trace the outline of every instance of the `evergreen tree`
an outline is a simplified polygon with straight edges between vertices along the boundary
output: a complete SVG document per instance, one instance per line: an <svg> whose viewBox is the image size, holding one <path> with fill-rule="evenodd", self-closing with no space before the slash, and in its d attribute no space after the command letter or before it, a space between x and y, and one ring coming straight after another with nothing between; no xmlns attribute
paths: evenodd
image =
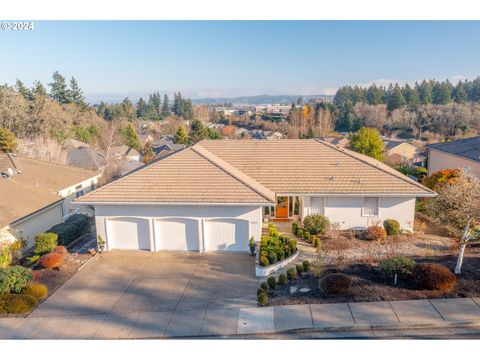
<svg viewBox="0 0 480 360"><path fill-rule="evenodd" d="M416 111L420 105L420 101L418 93L416 87L410 87L409 84L406 84L403 92L406 102L410 111Z"/></svg>
<svg viewBox="0 0 480 360"><path fill-rule="evenodd" d="M31 90L33 97L42 97L47 96L47 92L43 84L39 81L34 81L33 86Z"/></svg>
<svg viewBox="0 0 480 360"><path fill-rule="evenodd" d="M127 146L139 151L141 150L141 144L137 131L132 123L128 123L126 127L122 132L122 134L124 138L124 144Z"/></svg>
<svg viewBox="0 0 480 360"><path fill-rule="evenodd" d="M468 101L468 93L465 84L461 81L460 81L455 88L454 93L454 98L455 102L460 103L464 103Z"/></svg>
<svg viewBox="0 0 480 360"><path fill-rule="evenodd" d="M144 101L142 97L140 97L138 102L137 105L137 117L140 118L145 118L148 116L149 110L147 103Z"/></svg>
<svg viewBox="0 0 480 360"><path fill-rule="evenodd" d="M451 92L448 84L445 82L439 83L441 82L436 82L433 87L432 92L432 102L435 104L448 104L451 100Z"/></svg>
<svg viewBox="0 0 480 360"><path fill-rule="evenodd" d="M183 144L187 146L189 145L189 142L187 134L184 127L183 126L179 126L175 134L174 139L174 143L181 144Z"/></svg>
<svg viewBox="0 0 480 360"><path fill-rule="evenodd" d="M383 88L379 87L378 87L374 84L372 84L368 89L366 93L366 98L369 104L373 105L377 105L385 103L384 102L385 92Z"/></svg>
<svg viewBox="0 0 480 360"><path fill-rule="evenodd" d="M432 102L432 87L431 83L426 81L427 80L423 80L421 84L418 87L418 91L421 104L426 105L431 104Z"/></svg>
<svg viewBox="0 0 480 360"><path fill-rule="evenodd" d="M215 129L211 128L207 128L207 138L213 140L218 140L223 138L223 137L220 133L220 132Z"/></svg>
<svg viewBox="0 0 480 360"><path fill-rule="evenodd" d="M200 141L205 139L207 136L207 131L203 124L200 120L195 119L191 121L190 130L190 139L189 139L191 144L194 144Z"/></svg>
<svg viewBox="0 0 480 360"><path fill-rule="evenodd" d="M26 87L21 80L17 79L16 82L15 86L15 90L22 95L25 99L30 100L32 100L33 96L31 90Z"/></svg>
<svg viewBox="0 0 480 360"><path fill-rule="evenodd" d="M389 93L388 99L387 108L389 111L393 111L394 109L398 109L402 107L406 104L406 101L398 84L397 83Z"/></svg>
<svg viewBox="0 0 480 360"><path fill-rule="evenodd" d="M373 128L362 127L356 134L352 135L350 140L349 147L353 150L362 154L370 156L380 161L383 161L384 155L384 144L379 134L378 133L377 129Z"/></svg>
<svg viewBox="0 0 480 360"><path fill-rule="evenodd" d="M16 149L17 145L17 142L15 136L9 129L5 128L0 128L0 151L5 152L12 152Z"/></svg>
<svg viewBox="0 0 480 360"><path fill-rule="evenodd" d="M50 97L54 100L58 101L59 103L64 104L68 102L67 93L67 87L65 78L57 71L56 70L53 74L53 80L52 82L47 85L49 85L51 89L50 93Z"/></svg>
<svg viewBox="0 0 480 360"><path fill-rule="evenodd" d="M70 81L70 89L67 90L67 102L73 103L79 105L77 106L85 107L87 106L83 92L78 85L77 81L73 76Z"/></svg>
<svg viewBox="0 0 480 360"><path fill-rule="evenodd" d="M165 94L163 100L163 102L161 110L161 116L165 118L171 115L171 113L169 101L167 94Z"/></svg>
<svg viewBox="0 0 480 360"><path fill-rule="evenodd" d="M306 139L314 139L315 137L314 131L313 131L312 127L309 127L306 135L305 136Z"/></svg>

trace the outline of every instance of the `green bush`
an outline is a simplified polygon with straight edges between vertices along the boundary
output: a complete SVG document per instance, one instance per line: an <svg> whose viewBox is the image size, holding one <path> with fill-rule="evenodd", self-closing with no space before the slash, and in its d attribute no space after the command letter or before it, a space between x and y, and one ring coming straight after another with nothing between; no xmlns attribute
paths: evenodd
<svg viewBox="0 0 480 360"><path fill-rule="evenodd" d="M272 224L270 224L269 227L269 236L271 237L275 237L275 238L279 236L279 233L275 226Z"/></svg>
<svg viewBox="0 0 480 360"><path fill-rule="evenodd" d="M0 268L3 268L7 267L11 264L12 258L12 253L9 245L7 244L0 244Z"/></svg>
<svg viewBox="0 0 480 360"><path fill-rule="evenodd" d="M287 284L288 280L287 281L287 276L284 274L280 274L279 277L278 284L283 285Z"/></svg>
<svg viewBox="0 0 480 360"><path fill-rule="evenodd" d="M260 293L265 293L264 289L260 288L258 288L257 291L257 298Z"/></svg>
<svg viewBox="0 0 480 360"><path fill-rule="evenodd" d="M303 264L296 264L296 270L297 274L299 274L300 275L303 271Z"/></svg>
<svg viewBox="0 0 480 360"><path fill-rule="evenodd" d="M303 233L303 239L308 241L309 240L311 235L309 231L305 230Z"/></svg>
<svg viewBox="0 0 480 360"><path fill-rule="evenodd" d="M266 256L261 256L259 260L260 264L260 266L265 267L270 265L269 260Z"/></svg>
<svg viewBox="0 0 480 360"><path fill-rule="evenodd" d="M275 277L274 276L270 276L267 280L267 282L269 286L271 289L275 289L276 285L277 285L277 281Z"/></svg>
<svg viewBox="0 0 480 360"><path fill-rule="evenodd" d="M398 256L400 257L395 257L381 261L379 265L379 270L381 274L385 277L391 278L395 276L396 273L399 276L404 276L408 274L412 271L416 264L416 262L406 257Z"/></svg>
<svg viewBox="0 0 480 360"><path fill-rule="evenodd" d="M297 273L295 268L289 268L287 271L287 277L289 281L290 281L296 278L297 277Z"/></svg>
<svg viewBox="0 0 480 360"><path fill-rule="evenodd" d="M311 266L310 262L308 260L304 260L302 264L303 268L303 272L308 272L310 270Z"/></svg>
<svg viewBox="0 0 480 360"><path fill-rule="evenodd" d="M299 227L299 225L297 223L293 222L292 225L292 233L295 235L297 235Z"/></svg>
<svg viewBox="0 0 480 360"><path fill-rule="evenodd" d="M268 259L270 264L273 264L277 262L277 256L276 252L272 251L271 250L268 254Z"/></svg>
<svg viewBox="0 0 480 360"><path fill-rule="evenodd" d="M317 214L312 214L314 215L307 215L304 219L303 221L304 227L309 233L314 234L325 234L330 228L330 221L325 216Z"/></svg>
<svg viewBox="0 0 480 360"><path fill-rule="evenodd" d="M312 245L317 248L320 246L320 238L319 238L316 236L315 235L312 241Z"/></svg>
<svg viewBox="0 0 480 360"><path fill-rule="evenodd" d="M303 238L304 231L305 230L300 228L297 230L297 234L296 235L301 238Z"/></svg>
<svg viewBox="0 0 480 360"><path fill-rule="evenodd" d="M54 233L50 232L46 232L48 233L40 233L35 236L34 249L34 253L37 255L41 255L52 252L58 244L57 243L58 235Z"/></svg>
<svg viewBox="0 0 480 360"><path fill-rule="evenodd" d="M398 235L400 232L400 225L398 221L393 219L387 219L383 222L383 226L386 231L387 235Z"/></svg>
<svg viewBox="0 0 480 360"><path fill-rule="evenodd" d="M264 282L260 284L260 288L264 290L267 294L268 293L269 285L268 286L267 282Z"/></svg>
<svg viewBox="0 0 480 360"><path fill-rule="evenodd" d="M21 293L26 287L32 278L31 270L20 266L13 266L6 268L0 268L0 294L17 293Z"/></svg>
<svg viewBox="0 0 480 360"><path fill-rule="evenodd" d="M38 299L32 296L24 294L5 294L0 296L0 314L21 314L30 312L38 303Z"/></svg>
<svg viewBox="0 0 480 360"><path fill-rule="evenodd" d="M267 306L269 301L267 293L263 292L261 292L257 295L257 299L260 306Z"/></svg>
<svg viewBox="0 0 480 360"><path fill-rule="evenodd" d="M53 226L49 231L58 235L58 244L63 245L67 245L81 236L90 233L90 223L88 217L85 215L79 214L75 214L67 219L64 223L58 224Z"/></svg>

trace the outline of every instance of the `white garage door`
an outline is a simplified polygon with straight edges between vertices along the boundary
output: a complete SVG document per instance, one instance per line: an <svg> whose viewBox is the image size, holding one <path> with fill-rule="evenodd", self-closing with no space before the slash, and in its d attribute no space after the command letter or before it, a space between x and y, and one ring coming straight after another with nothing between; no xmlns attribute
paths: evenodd
<svg viewBox="0 0 480 360"><path fill-rule="evenodd" d="M198 223L196 220L188 219L183 219L164 219L155 221L155 233L156 249L159 250L188 251L199 251L199 232Z"/></svg>
<svg viewBox="0 0 480 360"><path fill-rule="evenodd" d="M205 243L207 251L248 251L248 244L249 240L248 236L249 232L249 226L248 221L236 219L217 219L213 220L205 220Z"/></svg>
<svg viewBox="0 0 480 360"><path fill-rule="evenodd" d="M150 243L149 224L147 220L135 218L117 218L108 220L107 229L107 240L109 249L120 249L143 250L150 250Z"/></svg>

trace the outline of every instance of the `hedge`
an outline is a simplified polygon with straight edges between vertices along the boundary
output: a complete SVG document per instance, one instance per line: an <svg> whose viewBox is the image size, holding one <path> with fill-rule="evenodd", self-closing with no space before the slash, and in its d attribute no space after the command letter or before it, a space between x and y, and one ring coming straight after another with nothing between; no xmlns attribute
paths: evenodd
<svg viewBox="0 0 480 360"><path fill-rule="evenodd" d="M90 232L90 223L88 217L85 215L79 214L75 214L66 220L65 223L58 224L53 226L48 232L54 233L58 235L58 244L63 245L67 245L81 236L86 234Z"/></svg>

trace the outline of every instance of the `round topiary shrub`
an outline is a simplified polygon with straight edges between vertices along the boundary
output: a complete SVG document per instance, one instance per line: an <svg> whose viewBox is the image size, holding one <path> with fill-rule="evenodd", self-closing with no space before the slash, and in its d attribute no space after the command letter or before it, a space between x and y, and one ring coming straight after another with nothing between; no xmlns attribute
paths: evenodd
<svg viewBox="0 0 480 360"><path fill-rule="evenodd" d="M268 253L268 260L270 264L273 264L277 262L277 256L276 252L272 251L271 251L269 252Z"/></svg>
<svg viewBox="0 0 480 360"><path fill-rule="evenodd" d="M58 253L50 253L44 255L39 259L40 265L44 268L49 269L53 269L58 268L62 265L63 259L62 255Z"/></svg>
<svg viewBox="0 0 480 360"><path fill-rule="evenodd" d="M56 247L57 245L58 235L54 233L46 232L48 233L40 233L35 236L34 252L38 255L41 255L52 252Z"/></svg>
<svg viewBox="0 0 480 360"><path fill-rule="evenodd" d="M320 246L320 240L317 236L313 236L312 245L317 248Z"/></svg>
<svg viewBox="0 0 480 360"><path fill-rule="evenodd" d="M304 234L304 230L303 229L299 229L298 228L297 233L296 235L301 238L303 238Z"/></svg>
<svg viewBox="0 0 480 360"><path fill-rule="evenodd" d="M26 288L24 294L32 296L38 299L42 299L47 297L48 295L48 288L44 285L40 283L29 283Z"/></svg>
<svg viewBox="0 0 480 360"><path fill-rule="evenodd" d="M262 289L267 293L268 293L269 285L268 286L267 282L263 282L262 284L261 282L260 288Z"/></svg>
<svg viewBox="0 0 480 360"><path fill-rule="evenodd" d="M267 257L265 256L261 256L259 260L260 266L261 266L265 267L270 265L270 263Z"/></svg>
<svg viewBox="0 0 480 360"><path fill-rule="evenodd" d="M310 262L308 260L304 260L302 264L303 268L303 272L308 272L310 270L311 266Z"/></svg>
<svg viewBox="0 0 480 360"><path fill-rule="evenodd" d="M297 274L299 274L300 275L303 271L303 264L296 264L296 270Z"/></svg>
<svg viewBox="0 0 480 360"><path fill-rule="evenodd" d="M292 233L295 235L297 235L299 227L297 223L293 222L292 225Z"/></svg>
<svg viewBox="0 0 480 360"><path fill-rule="evenodd" d="M297 273L295 268L289 268L287 271L287 277L289 281L290 281L296 278L297 277Z"/></svg>
<svg viewBox="0 0 480 360"><path fill-rule="evenodd" d="M264 289L260 288L258 288L257 291L257 298L260 293L265 293Z"/></svg>
<svg viewBox="0 0 480 360"><path fill-rule="evenodd" d="M277 285L277 281L275 277L274 276L270 276L267 280L268 285L271 289L275 289L276 285Z"/></svg>
<svg viewBox="0 0 480 360"><path fill-rule="evenodd" d="M287 276L285 274L281 274L279 275L278 284L283 285L287 284L288 280L287 281Z"/></svg>
<svg viewBox="0 0 480 360"><path fill-rule="evenodd" d="M387 219L383 222L383 226L386 231L387 235L398 235L400 232L400 226L399 222L393 219Z"/></svg>
<svg viewBox="0 0 480 360"><path fill-rule="evenodd" d="M415 261L406 257L398 256L400 257L395 257L381 261L379 265L379 270L383 277L392 278L396 275L404 277L412 271L416 264Z"/></svg>
<svg viewBox="0 0 480 360"><path fill-rule="evenodd" d="M333 273L335 274L330 274L323 276L320 280L320 287L325 293L330 294L347 294L350 287L353 281L347 275L339 273Z"/></svg>
<svg viewBox="0 0 480 360"><path fill-rule="evenodd" d="M0 296L0 314L22 314L30 312L38 303L38 299L32 296L24 294L5 294Z"/></svg>
<svg viewBox="0 0 480 360"><path fill-rule="evenodd" d="M316 214L312 214L314 215L307 215L304 219L303 221L304 227L310 234L325 234L330 228L330 222L328 218L322 215Z"/></svg>
<svg viewBox="0 0 480 360"><path fill-rule="evenodd" d="M386 239L387 234L384 228L380 226L371 226L367 228L366 233L366 239L369 240L374 241L378 241Z"/></svg>
<svg viewBox="0 0 480 360"><path fill-rule="evenodd" d="M267 293L266 293L262 291L257 295L257 299L260 306L267 306L269 302L268 296Z"/></svg>
<svg viewBox="0 0 480 360"><path fill-rule="evenodd" d="M421 289L430 290L434 290L442 292L447 292L453 289L456 285L457 281L456 277L449 269L444 266L436 264L430 263L424 263L422 264L417 264L414 268L412 274L415 283L417 288Z"/></svg>

